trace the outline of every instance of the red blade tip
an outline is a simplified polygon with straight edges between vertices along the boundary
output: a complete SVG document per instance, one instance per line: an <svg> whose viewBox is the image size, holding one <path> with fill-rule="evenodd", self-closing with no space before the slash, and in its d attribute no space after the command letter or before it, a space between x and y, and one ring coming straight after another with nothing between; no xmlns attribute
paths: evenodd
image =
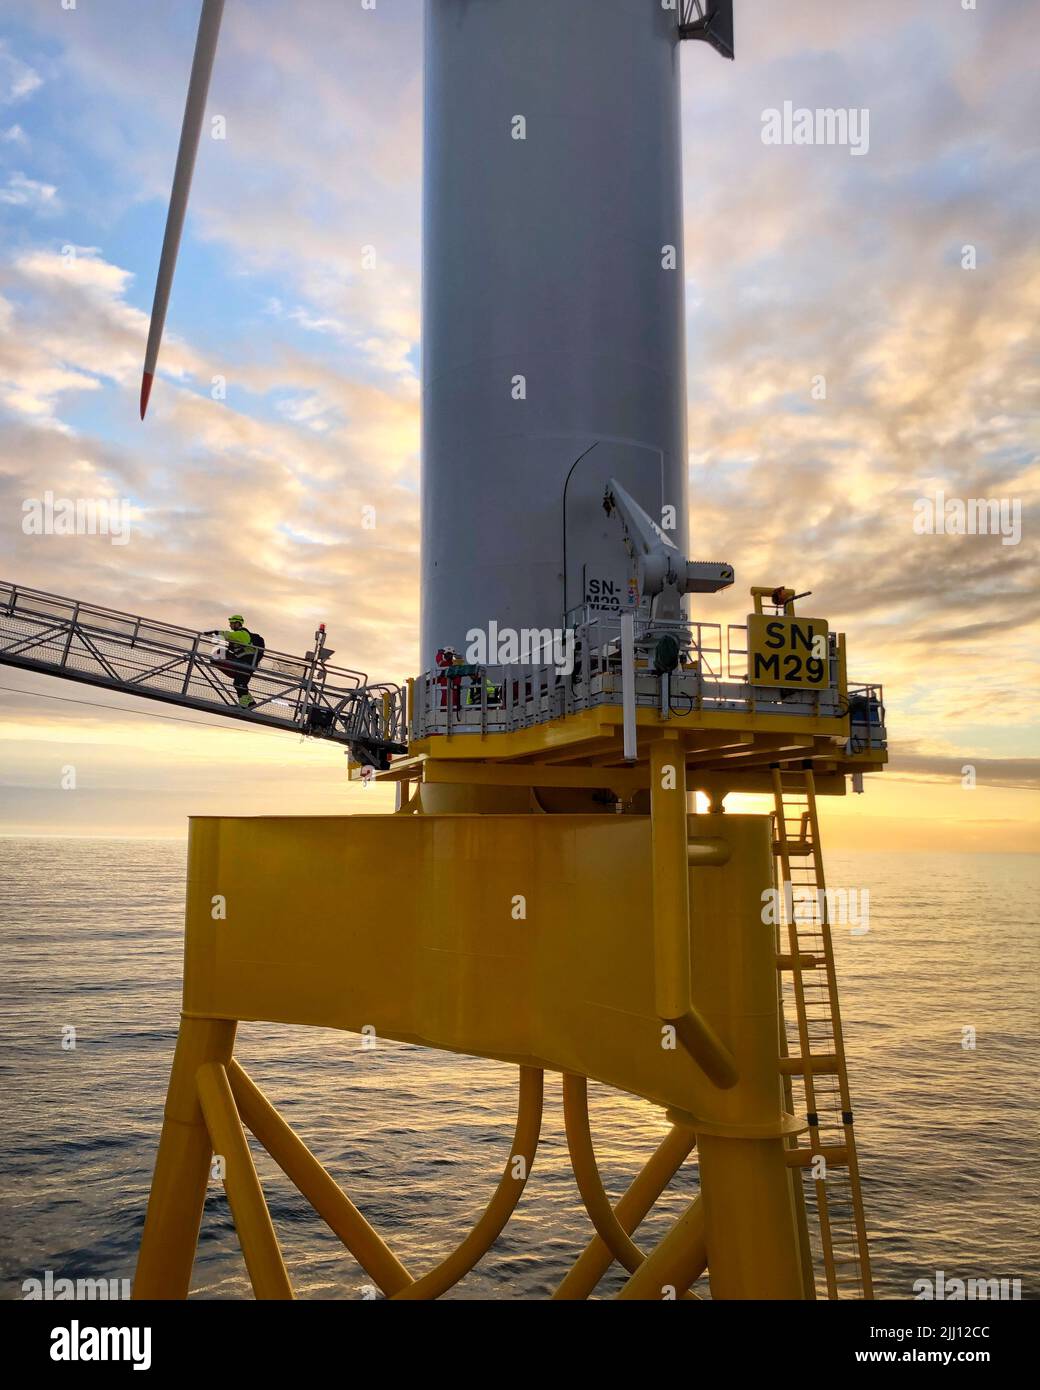
<svg viewBox="0 0 1040 1390"><path fill-rule="evenodd" d="M140 415L142 420L144 420L149 400L154 377L152 373L145 371L143 374L140 399Z"/></svg>

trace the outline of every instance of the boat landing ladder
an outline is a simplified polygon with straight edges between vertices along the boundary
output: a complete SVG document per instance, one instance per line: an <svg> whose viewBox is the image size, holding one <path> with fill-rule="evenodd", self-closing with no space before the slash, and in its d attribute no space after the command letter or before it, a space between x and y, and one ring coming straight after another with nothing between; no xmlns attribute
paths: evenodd
<svg viewBox="0 0 1040 1390"><path fill-rule="evenodd" d="M807 1120L807 1134L789 1138L788 1164L802 1173L802 1238L822 1279L816 1294L829 1298L873 1298L870 1265L841 1021L813 774L809 766L796 770L773 766L772 775L775 806L773 847L775 870L778 985L780 997L780 1070L787 1111ZM785 997L794 1006L789 1035L784 1016Z"/></svg>

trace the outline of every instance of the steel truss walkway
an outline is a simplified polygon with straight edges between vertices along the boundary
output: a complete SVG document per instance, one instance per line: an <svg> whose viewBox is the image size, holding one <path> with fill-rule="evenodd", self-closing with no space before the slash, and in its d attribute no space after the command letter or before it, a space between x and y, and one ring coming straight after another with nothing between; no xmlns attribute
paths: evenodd
<svg viewBox="0 0 1040 1390"><path fill-rule="evenodd" d="M317 640L313 651L302 658L266 649L255 669L222 661L213 638L186 629L0 581L0 664L66 679L264 726L327 739L347 746L356 762L380 768L388 767L390 754L405 752L403 694L398 686L386 683L369 684L364 673L328 665ZM249 710L241 708L233 684L235 674L248 673L249 692L257 703Z"/></svg>

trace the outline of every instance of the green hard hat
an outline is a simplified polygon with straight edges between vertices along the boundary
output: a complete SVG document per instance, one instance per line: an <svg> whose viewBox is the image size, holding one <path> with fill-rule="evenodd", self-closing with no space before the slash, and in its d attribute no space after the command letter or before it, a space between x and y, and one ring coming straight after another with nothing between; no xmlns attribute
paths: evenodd
<svg viewBox="0 0 1040 1390"><path fill-rule="evenodd" d="M230 616L229 623L240 622L244 623L244 617L240 614L236 614Z"/></svg>

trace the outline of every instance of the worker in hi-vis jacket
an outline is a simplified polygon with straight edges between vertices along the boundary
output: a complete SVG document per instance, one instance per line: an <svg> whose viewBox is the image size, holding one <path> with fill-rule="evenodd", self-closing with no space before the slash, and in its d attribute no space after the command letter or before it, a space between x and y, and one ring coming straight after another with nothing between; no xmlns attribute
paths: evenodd
<svg viewBox="0 0 1040 1390"><path fill-rule="evenodd" d="M229 628L222 630L209 630L201 635L220 637L227 645L226 657L213 663L232 677L239 705L245 708L252 708L256 702L249 692L249 682L259 656L260 644L254 642L253 635L245 628L243 616L238 614L229 617Z"/></svg>

